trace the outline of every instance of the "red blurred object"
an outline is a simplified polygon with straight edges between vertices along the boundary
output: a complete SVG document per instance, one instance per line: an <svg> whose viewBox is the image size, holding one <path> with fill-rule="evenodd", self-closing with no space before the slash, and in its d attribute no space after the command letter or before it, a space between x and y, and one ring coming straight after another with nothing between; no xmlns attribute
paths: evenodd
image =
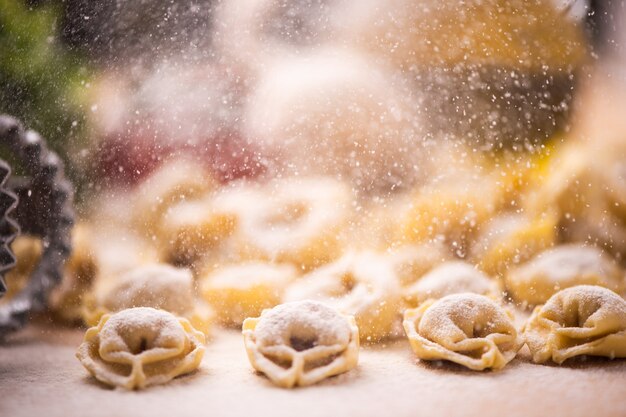
<svg viewBox="0 0 626 417"><path fill-rule="evenodd" d="M182 155L200 159L219 182L224 183L243 178L254 178L266 172L267 166L258 151L235 130L221 130L215 136L193 143L172 143L159 137L145 128L137 128L129 131L109 134L100 141L95 151L92 165L96 167L93 173L98 181L121 185L135 185L158 168L165 160Z"/></svg>

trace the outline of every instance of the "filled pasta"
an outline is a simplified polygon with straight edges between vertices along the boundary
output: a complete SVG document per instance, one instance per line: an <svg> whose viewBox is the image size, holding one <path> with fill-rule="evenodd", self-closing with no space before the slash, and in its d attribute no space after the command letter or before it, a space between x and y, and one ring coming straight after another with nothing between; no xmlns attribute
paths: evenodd
<svg viewBox="0 0 626 417"><path fill-rule="evenodd" d="M191 372L199 366L204 353L205 335L194 329L186 319L178 318L168 312L145 307L137 307L102 317L97 326L88 329L76 355L84 367L97 379L106 384L131 390L144 388L152 385L163 384L178 376Z"/></svg>
<svg viewBox="0 0 626 417"><path fill-rule="evenodd" d="M626 301L616 293L599 286L581 285L565 289L552 296L544 306L536 307L524 328L524 334L534 362L543 363L551 360L559 364L570 358L582 355L603 356L611 358L626 358Z"/></svg>
<svg viewBox="0 0 626 417"><path fill-rule="evenodd" d="M438 300L429 300L416 308L405 311L403 324L411 346L418 358L425 360L447 360L477 371L488 369L501 369L514 358L523 344L523 340L518 333L514 325L511 314L489 298L478 294L464 293L449 295Z"/></svg>
<svg viewBox="0 0 626 417"><path fill-rule="evenodd" d="M282 304L264 312L257 318L249 318L244 321L243 330L244 341L249 360L253 367L264 374L275 384L287 388L311 385L331 376L346 372L356 367L358 361L359 339L358 330L354 317L341 314L335 310L321 303L312 301L302 301Z"/></svg>

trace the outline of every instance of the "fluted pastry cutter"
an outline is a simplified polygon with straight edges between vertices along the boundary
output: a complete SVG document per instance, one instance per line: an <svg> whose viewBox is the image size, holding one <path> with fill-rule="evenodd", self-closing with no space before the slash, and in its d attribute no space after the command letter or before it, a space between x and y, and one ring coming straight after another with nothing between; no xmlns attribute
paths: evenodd
<svg viewBox="0 0 626 417"><path fill-rule="evenodd" d="M9 152L26 175L22 177L12 177L10 164L0 159L0 296L6 291L3 275L15 265L15 258L10 249L10 244L19 233L36 236L42 239L43 253L25 288L13 297L0 305L0 338L25 326L31 313L39 312L45 309L49 293L61 282L64 263L71 252L71 230L74 223L73 196L73 187L65 176L63 164L59 156L48 148L43 138L37 133L31 130L26 130L19 121L10 116L0 115L0 146Z"/></svg>

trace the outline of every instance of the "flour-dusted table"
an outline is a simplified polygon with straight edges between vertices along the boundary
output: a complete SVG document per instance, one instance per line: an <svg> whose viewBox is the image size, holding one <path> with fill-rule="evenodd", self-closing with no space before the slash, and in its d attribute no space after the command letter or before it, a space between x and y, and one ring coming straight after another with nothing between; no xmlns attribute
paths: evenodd
<svg viewBox="0 0 626 417"><path fill-rule="evenodd" d="M13 417L88 417L92 416L113 417L134 416L138 417L233 416L303 417L418 416L512 416L574 417L626 416L626 360L589 359L560 366L533 365L524 352L503 370L496 372L472 372L451 364L418 362L414 357L407 342L401 341L384 346L362 347L358 369L311 387L289 390L275 387L265 378L252 370L247 359L240 334L235 331L218 331L208 345L202 365L196 373L181 377L166 385L135 392L111 389L95 381L75 358L74 353L82 338L82 331L37 326L32 326L0 345L0 416Z"/></svg>

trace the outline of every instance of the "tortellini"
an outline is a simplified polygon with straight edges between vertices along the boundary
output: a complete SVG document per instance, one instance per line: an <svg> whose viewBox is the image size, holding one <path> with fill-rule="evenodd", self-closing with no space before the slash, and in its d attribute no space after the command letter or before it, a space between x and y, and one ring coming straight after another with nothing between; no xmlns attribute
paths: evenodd
<svg viewBox="0 0 626 417"><path fill-rule="evenodd" d="M470 251L471 259L478 264L481 269L490 275L504 276L509 268L527 261L539 252L553 245L558 237L556 232L558 219L554 213L545 213L534 218L519 214L504 214L496 217L484 225L472 245Z"/></svg>
<svg viewBox="0 0 626 417"><path fill-rule="evenodd" d="M382 255L369 252L351 252L333 263L317 269L294 282L287 289L283 301L295 301L311 299L326 303L344 314L354 315L357 323L362 341L376 342L386 338L394 336L400 332L400 312L402 303L400 287L391 263Z"/></svg>
<svg viewBox="0 0 626 417"><path fill-rule="evenodd" d="M404 290L404 297L408 304L413 307L417 306L429 299L438 299L450 294L465 293L472 293L486 295L496 299L501 291L498 282L490 278L469 264L461 261L450 261L435 268L429 272L412 285Z"/></svg>
<svg viewBox="0 0 626 417"><path fill-rule="evenodd" d="M284 291L287 286L296 276L296 269L289 265L276 265L260 262L248 262L219 268L209 273L201 282L201 293L205 300L214 307L218 321L228 326L240 326L245 318L257 316L265 309L271 308L280 303Z"/></svg>
<svg viewBox="0 0 626 417"><path fill-rule="evenodd" d="M204 198L189 201L185 200L172 205L162 217L158 227L158 241L163 258L176 264L193 265L209 251L213 250L221 244L234 232L235 220L233 216L214 209L212 195Z"/></svg>
<svg viewBox="0 0 626 417"><path fill-rule="evenodd" d="M626 358L626 302L622 297L607 289L599 286L581 285L565 289L555 294L542 307L536 307L524 328L524 334L534 362L543 363L551 360L559 364L570 358L581 355L603 356L611 358Z"/></svg>
<svg viewBox="0 0 626 417"><path fill-rule="evenodd" d="M512 360L523 345L523 340L518 333L514 325L511 314L489 298L478 294L465 293L449 295L438 300L429 300L416 308L405 311L403 324L412 348L418 357L423 360L449 360L473 370L500 369Z"/></svg>
<svg viewBox="0 0 626 417"><path fill-rule="evenodd" d="M286 388L311 385L331 376L346 372L356 367L358 361L359 339L358 329L354 317L343 315L321 303L310 301L303 301L282 304L270 310L265 310L259 318L249 318L244 321L243 328L244 341L249 360L255 369L265 374L273 383Z"/></svg>
<svg viewBox="0 0 626 417"><path fill-rule="evenodd" d="M64 268L63 279L60 286L53 291L49 299L49 308L54 313L54 317L68 323L73 323L80 322L82 317L82 307L84 295L92 288L98 272L98 267L92 251L91 243L93 240L92 232L88 224L80 223L75 226L72 232L72 252Z"/></svg>
<svg viewBox="0 0 626 417"><path fill-rule="evenodd" d="M149 236L154 235L163 216L171 206L181 201L202 196L216 187L215 181L211 177L206 168L197 162L186 158L177 158L166 162L136 189L132 215L135 226L140 231Z"/></svg>
<svg viewBox="0 0 626 417"><path fill-rule="evenodd" d="M99 282L91 296L86 298L83 314L84 321L89 325L95 325L100 319L102 315L111 312L115 312L134 307L150 307L165 310L179 316L189 319L192 325L206 334L208 334L213 314L209 308L194 297L194 286L192 274L189 270L177 268L163 264L154 264L140 267L130 270L115 280L110 280Z"/></svg>
<svg viewBox="0 0 626 417"><path fill-rule="evenodd" d="M596 247L572 244L568 245L562 245L541 253L529 262L509 272L506 277L506 288L513 299L519 302L534 305L543 304L554 294L561 289L583 284L596 285L601 285L619 293L624 292L625 284L624 273L614 261Z"/></svg>
<svg viewBox="0 0 626 417"><path fill-rule="evenodd" d="M311 269L328 262L340 256L343 246L341 240L341 231L347 222L351 199L349 190L342 182L329 178L292 178L275 180L261 186L246 185L235 186L217 194L214 202L216 210L220 212L233 215L236 223L233 238L235 243L233 250L237 252L241 259L252 259L291 263L302 269Z"/></svg>
<svg viewBox="0 0 626 417"><path fill-rule="evenodd" d="M467 171L466 175L459 173L450 176L420 189L403 215L403 221L400 222L397 239L402 242L413 243L423 243L433 239L443 237L448 247L460 255L464 255L468 246L468 242L479 226L492 216L502 203L501 199L504 191L494 178L489 176L477 175Z"/></svg>
<svg viewBox="0 0 626 417"><path fill-rule="evenodd" d="M413 284L433 268L449 260L452 256L442 242L437 240L419 245L404 245L388 254L401 286L405 287Z"/></svg>
<svg viewBox="0 0 626 417"><path fill-rule="evenodd" d="M205 335L194 329L186 319L178 318L168 312L145 307L139 307L121 311L112 315L107 314L101 318L97 326L88 329L76 355L84 367L97 379L106 384L131 390L144 388L152 385L163 384L180 375L192 372L200 365L205 349Z"/></svg>

